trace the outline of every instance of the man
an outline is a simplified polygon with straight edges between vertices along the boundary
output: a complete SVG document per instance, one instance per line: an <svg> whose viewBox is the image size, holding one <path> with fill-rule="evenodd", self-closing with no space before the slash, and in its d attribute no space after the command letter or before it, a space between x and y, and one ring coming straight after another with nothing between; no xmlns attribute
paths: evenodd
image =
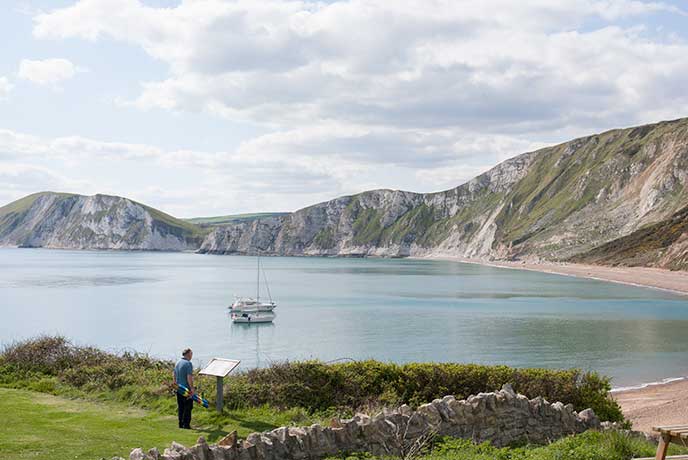
<svg viewBox="0 0 688 460"><path fill-rule="evenodd" d="M175 384L183 385L188 388L190 393L187 397L177 393L179 428L186 429L191 429L190 424L193 405L193 401L192 397L195 391L193 384L193 367L191 361L193 353L189 347L182 351L182 358L176 364L173 373Z"/></svg>

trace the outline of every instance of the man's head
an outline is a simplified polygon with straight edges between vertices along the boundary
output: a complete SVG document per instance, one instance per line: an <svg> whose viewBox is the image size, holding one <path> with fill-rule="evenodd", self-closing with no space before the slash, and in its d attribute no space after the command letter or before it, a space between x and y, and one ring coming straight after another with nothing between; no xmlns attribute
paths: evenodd
<svg viewBox="0 0 688 460"><path fill-rule="evenodd" d="M191 360L193 355L193 351L189 348L185 348L182 353L182 357L188 360Z"/></svg>

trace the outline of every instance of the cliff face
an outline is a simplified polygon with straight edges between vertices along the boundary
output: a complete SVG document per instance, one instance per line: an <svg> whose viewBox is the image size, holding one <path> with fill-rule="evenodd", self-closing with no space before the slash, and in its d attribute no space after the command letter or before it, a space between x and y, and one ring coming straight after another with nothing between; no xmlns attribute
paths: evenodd
<svg viewBox="0 0 688 460"><path fill-rule="evenodd" d="M468 182L448 191L425 194L380 189L332 200L286 214L256 215L240 219L225 218L209 227L183 221L125 198L97 195L92 197L50 193L32 195L0 208L0 245L80 248L176 250L197 249L202 253L355 256L452 256L489 259L566 260L623 237L624 248L633 242L640 254L627 259L669 268L686 268L674 261L687 259L685 237L678 238L667 250L652 256L640 257L649 246L637 243L652 238L645 229L669 219L688 205L688 118L594 135L512 158ZM599 263L626 263L619 258L595 257Z"/></svg>
<svg viewBox="0 0 688 460"><path fill-rule="evenodd" d="M562 260L630 234L642 227L668 218L688 203L688 118L590 136L513 158L461 186L444 192L425 194L386 190L371 191L318 204L287 215L218 227L203 242L200 252L252 254L257 252L282 255L405 256L443 255L495 259Z"/></svg>
<svg viewBox="0 0 688 460"><path fill-rule="evenodd" d="M40 247L82 249L170 250L180 250L197 249L202 237L195 226L166 215L161 212L124 198L104 195L86 196L45 192L32 195L0 208L0 246Z"/></svg>

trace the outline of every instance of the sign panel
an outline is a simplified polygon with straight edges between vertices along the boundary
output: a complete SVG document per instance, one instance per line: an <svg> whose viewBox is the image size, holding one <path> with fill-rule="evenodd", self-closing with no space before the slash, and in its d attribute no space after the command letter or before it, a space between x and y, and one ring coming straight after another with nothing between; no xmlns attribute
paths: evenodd
<svg viewBox="0 0 688 460"><path fill-rule="evenodd" d="M213 358L204 369L202 369L199 373L203 375L209 375L219 377L225 377L240 364L240 360L236 360L220 358Z"/></svg>

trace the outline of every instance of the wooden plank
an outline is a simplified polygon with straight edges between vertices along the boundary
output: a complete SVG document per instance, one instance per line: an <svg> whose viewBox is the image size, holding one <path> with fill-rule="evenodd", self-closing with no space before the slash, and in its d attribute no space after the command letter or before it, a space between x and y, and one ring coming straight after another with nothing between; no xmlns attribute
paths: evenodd
<svg viewBox="0 0 688 460"><path fill-rule="evenodd" d="M663 434L660 438L656 453L655 460L665 460L669 444L671 438Z"/></svg>
<svg viewBox="0 0 688 460"><path fill-rule="evenodd" d="M659 432L661 431L665 431L673 429L679 429L688 428L688 425L684 424L682 425L677 425L657 426L653 426L651 430Z"/></svg>
<svg viewBox="0 0 688 460"><path fill-rule="evenodd" d="M688 433L682 433L679 435L673 435L667 434L670 438L670 442L672 442L685 447L688 447L688 444L686 440L688 439Z"/></svg>

